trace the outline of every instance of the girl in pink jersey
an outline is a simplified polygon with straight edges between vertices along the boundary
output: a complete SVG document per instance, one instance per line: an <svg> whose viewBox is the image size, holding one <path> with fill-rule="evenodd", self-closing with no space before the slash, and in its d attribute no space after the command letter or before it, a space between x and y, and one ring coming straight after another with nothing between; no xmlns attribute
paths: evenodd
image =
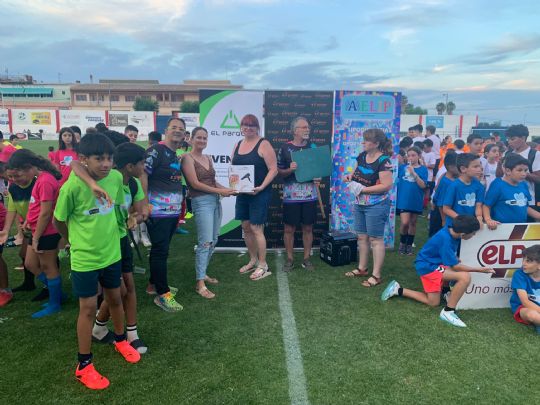
<svg viewBox="0 0 540 405"><path fill-rule="evenodd" d="M60 180L60 186L62 186L67 180L71 172L71 162L78 159L77 146L78 144L74 133L72 129L68 127L63 127L59 132L59 147L52 157L52 161L60 171L62 177Z"/></svg>

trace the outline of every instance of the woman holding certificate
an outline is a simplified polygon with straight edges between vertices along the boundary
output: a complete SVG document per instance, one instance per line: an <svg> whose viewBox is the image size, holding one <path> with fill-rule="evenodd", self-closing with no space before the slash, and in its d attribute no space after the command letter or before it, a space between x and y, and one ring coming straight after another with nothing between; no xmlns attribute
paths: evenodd
<svg viewBox="0 0 540 405"><path fill-rule="evenodd" d="M264 226L267 220L267 213L272 191L271 184L278 172L276 154L270 143L260 136L260 128L258 120L254 115L248 114L241 119L240 126L244 139L236 144L232 157L231 177L237 182L253 181L253 187L251 192L239 194L236 199L235 218L242 221L242 226L244 238L251 260L239 270L242 275L254 271L250 276L250 280L260 280L271 274L266 261L266 240L264 234ZM236 170L242 166L242 170Z"/></svg>
<svg viewBox="0 0 540 405"><path fill-rule="evenodd" d="M348 187L351 193L355 195L355 199L353 207L354 217L354 231L358 234L359 256L359 267L345 274L349 277L362 277L369 276L367 269L370 246L373 254L373 270L371 276L361 284L365 287L373 287L381 283L381 271L385 258L384 232L390 213L390 200L389 193L393 185L393 168L391 160L392 152L392 143L381 129L368 129L363 134L363 143L364 151L357 156L357 165L353 173L348 174L344 177L344 181L349 183Z"/></svg>
<svg viewBox="0 0 540 405"><path fill-rule="evenodd" d="M192 206L196 223L198 239L196 250L196 292L203 297L209 299L215 298L215 294L208 289L206 284L217 284L218 280L208 276L206 272L218 238L222 215L220 196L227 197L232 195L236 192L229 188L224 187L216 181L216 173L213 166L211 157L202 153L208 143L208 134L206 128L196 127L192 132L192 151L183 155L182 164L183 173L187 180L188 192L192 202Z"/></svg>

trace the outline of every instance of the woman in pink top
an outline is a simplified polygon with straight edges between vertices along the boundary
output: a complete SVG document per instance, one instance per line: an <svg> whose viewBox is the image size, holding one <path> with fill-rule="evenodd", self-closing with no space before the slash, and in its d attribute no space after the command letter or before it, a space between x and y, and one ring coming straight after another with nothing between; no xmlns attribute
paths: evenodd
<svg viewBox="0 0 540 405"><path fill-rule="evenodd" d="M61 280L57 262L58 246L60 235L52 223L53 213L60 186L58 182L62 176L51 162L27 149L21 149L14 153L8 162L8 167L12 172L13 181L20 186L27 185L35 176L37 178L31 194L30 202L26 219L26 226L32 233L32 245L26 250L25 265L41 281L49 287L49 303L45 308L33 314L32 318L40 318L60 311L62 293L61 288Z"/></svg>
<svg viewBox="0 0 540 405"><path fill-rule="evenodd" d="M77 147L78 145L75 135L72 129L68 127L63 127L59 133L59 147L53 156L52 161L60 171L62 177L60 181L60 186L62 186L67 180L71 172L71 162L78 159Z"/></svg>

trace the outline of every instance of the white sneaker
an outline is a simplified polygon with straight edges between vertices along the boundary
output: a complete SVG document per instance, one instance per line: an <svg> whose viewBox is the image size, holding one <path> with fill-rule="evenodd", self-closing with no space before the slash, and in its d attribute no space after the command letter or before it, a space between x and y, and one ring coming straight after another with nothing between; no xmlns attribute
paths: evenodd
<svg viewBox="0 0 540 405"><path fill-rule="evenodd" d="M400 287L399 283L394 280L392 280L387 286L381 295L381 300L385 301L392 297L393 297L398 295L398 291Z"/></svg>
<svg viewBox="0 0 540 405"><path fill-rule="evenodd" d="M140 240L140 228L138 225L133 231L133 238L134 244L138 245Z"/></svg>
<svg viewBox="0 0 540 405"><path fill-rule="evenodd" d="M141 223L139 227L140 229L140 239L142 243L145 247L150 247L153 245L152 244L149 237L146 225L147 224Z"/></svg>
<svg viewBox="0 0 540 405"><path fill-rule="evenodd" d="M454 326L461 327L466 327L466 324L459 318L455 312L456 311L446 311L445 312L444 307L440 314L440 319Z"/></svg>

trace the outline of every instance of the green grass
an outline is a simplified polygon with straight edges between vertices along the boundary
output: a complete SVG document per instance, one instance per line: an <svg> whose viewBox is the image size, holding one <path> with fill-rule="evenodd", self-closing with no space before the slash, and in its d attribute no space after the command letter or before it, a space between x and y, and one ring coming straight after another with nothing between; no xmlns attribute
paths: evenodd
<svg viewBox="0 0 540 405"><path fill-rule="evenodd" d="M287 374L275 275L256 283L236 271L247 259L233 254L215 254L209 274L220 279L220 284L211 289L218 295L214 301L205 300L194 293L194 258L195 230L191 219L188 223L189 236L174 236L169 263L170 284L179 287L179 300L186 308L179 314L168 314L158 309L144 292L147 276L135 275L138 293L140 335L151 348L138 365L128 365L109 347L93 345L97 368L111 379L111 387L103 392L89 392L73 378L76 359L75 321L77 314L77 301L71 298L60 314L49 319L33 320L28 316L39 307L29 301L35 292L17 294L15 300L0 311L0 318L9 318L0 323L0 398L3 403L101 403L266 404L289 404ZM315 259L316 271L310 274L298 268L288 276L310 400L312 404L403 403L534 403L538 392L539 337L533 330L514 323L509 310L462 311L462 318L469 326L465 329L454 328L438 320L439 310L397 298L382 304L379 298L382 288L363 289L358 279L347 279L342 274L353 267L333 268ZM413 259L388 252L383 275L386 282L393 278L412 288L421 288L413 268ZM4 255L11 270L18 262L16 248L6 248ZM417 242L420 246L426 239L426 220L420 220ZM10 270L10 285L20 284L21 273ZM69 291L68 267L65 261L62 266L65 289ZM275 268L276 256L270 255L269 264Z"/></svg>

